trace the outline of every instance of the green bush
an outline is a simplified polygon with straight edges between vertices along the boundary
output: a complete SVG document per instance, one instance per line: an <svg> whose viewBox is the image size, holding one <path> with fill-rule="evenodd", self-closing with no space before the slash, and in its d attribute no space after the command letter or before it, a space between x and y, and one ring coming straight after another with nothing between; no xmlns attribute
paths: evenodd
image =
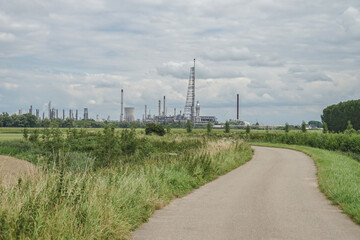
<svg viewBox="0 0 360 240"><path fill-rule="evenodd" d="M149 135L153 133L158 135L161 136L165 135L165 130L163 126L159 124L151 123L147 124L146 123L145 134L148 135ZM168 131L168 133L170 133L170 129L171 131L169 124L167 129Z"/></svg>

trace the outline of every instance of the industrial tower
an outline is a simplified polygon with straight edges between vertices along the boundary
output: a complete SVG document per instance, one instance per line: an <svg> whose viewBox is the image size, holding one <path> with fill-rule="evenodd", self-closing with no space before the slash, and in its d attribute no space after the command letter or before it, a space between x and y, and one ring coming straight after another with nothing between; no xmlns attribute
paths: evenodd
<svg viewBox="0 0 360 240"><path fill-rule="evenodd" d="M194 106L195 108L195 58L194 60L194 66L190 68L190 74L188 88L186 102L184 110L184 114L187 119L189 119L193 126L195 122Z"/></svg>

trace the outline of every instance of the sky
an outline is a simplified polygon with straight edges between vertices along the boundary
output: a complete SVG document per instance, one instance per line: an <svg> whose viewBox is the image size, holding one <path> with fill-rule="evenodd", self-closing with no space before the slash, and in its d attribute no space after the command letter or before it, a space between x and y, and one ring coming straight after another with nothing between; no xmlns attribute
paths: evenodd
<svg viewBox="0 0 360 240"><path fill-rule="evenodd" d="M120 117L120 90L124 88L124 107L135 107L135 117L142 119L145 103L153 114L157 114L157 103L165 94L167 101L167 112L173 114L173 108L184 111L190 69L196 57L196 100L200 102L202 115L214 115L221 121L236 118L236 94L240 94L240 120L267 125L301 124L301 121L320 120L324 107L344 101L360 98L360 0L252 0L173 1L157 0L55 0L0 0L0 112L17 113L19 108L26 113L31 105L41 111L45 110L50 99L54 108L63 109L78 109L82 115L84 106L88 108L90 117L110 118L117 121Z"/></svg>

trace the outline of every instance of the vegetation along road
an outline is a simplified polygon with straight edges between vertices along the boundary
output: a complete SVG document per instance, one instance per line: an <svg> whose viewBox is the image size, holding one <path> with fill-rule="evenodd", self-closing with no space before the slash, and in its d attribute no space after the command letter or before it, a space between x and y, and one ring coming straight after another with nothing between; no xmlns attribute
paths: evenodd
<svg viewBox="0 0 360 240"><path fill-rule="evenodd" d="M360 227L354 223L325 197L317 188L316 168L312 160L304 154L296 151L284 149L263 147L253 147L255 151L254 159L241 167L204 186L183 198L174 200L170 205L158 211L151 217L149 222L141 226L133 235L134 240L147 239L282 239L360 239Z"/></svg>

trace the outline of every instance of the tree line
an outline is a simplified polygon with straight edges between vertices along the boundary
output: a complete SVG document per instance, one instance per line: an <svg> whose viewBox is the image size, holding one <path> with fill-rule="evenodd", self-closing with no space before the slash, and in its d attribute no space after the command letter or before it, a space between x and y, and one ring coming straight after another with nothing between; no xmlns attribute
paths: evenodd
<svg viewBox="0 0 360 240"><path fill-rule="evenodd" d="M329 131L336 132L344 132L347 128L349 120L355 130L360 130L360 100L349 100L351 101L342 102L329 106L324 109L321 117L323 122L327 124Z"/></svg>

